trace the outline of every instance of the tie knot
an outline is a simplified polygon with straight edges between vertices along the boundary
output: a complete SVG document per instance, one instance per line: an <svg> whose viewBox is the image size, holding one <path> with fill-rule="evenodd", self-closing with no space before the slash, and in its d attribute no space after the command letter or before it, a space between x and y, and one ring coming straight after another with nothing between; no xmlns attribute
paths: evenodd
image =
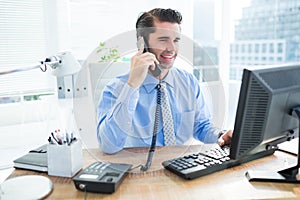
<svg viewBox="0 0 300 200"><path fill-rule="evenodd" d="M166 90L166 82L161 82L160 85L161 86L162 90Z"/></svg>

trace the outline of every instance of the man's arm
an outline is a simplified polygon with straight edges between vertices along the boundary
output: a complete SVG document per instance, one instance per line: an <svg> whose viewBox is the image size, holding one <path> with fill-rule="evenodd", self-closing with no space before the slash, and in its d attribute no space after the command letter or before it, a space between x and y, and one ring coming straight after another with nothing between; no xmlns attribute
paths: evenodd
<svg viewBox="0 0 300 200"><path fill-rule="evenodd" d="M131 58L130 65L130 71L128 79L126 83L118 84L116 83L106 87L101 101L98 107L98 117L97 136L99 144L102 150L107 153L115 153L123 149L126 141L126 135L131 132L133 115L136 108L137 103L139 96L138 90L147 75L149 66L153 66L155 63L158 64L158 60L156 58L154 54L147 52L143 53L144 46L142 46L140 50Z"/></svg>
<svg viewBox="0 0 300 200"><path fill-rule="evenodd" d="M195 130L194 137L199 139L200 141L208 143L213 143L217 142L220 146L222 146L230 144L233 132L234 131L230 130L224 133L222 130L214 126L211 121L211 117L210 112L207 105L206 105L203 94L200 90L199 84L196 88L196 105L195 126Z"/></svg>
<svg viewBox="0 0 300 200"><path fill-rule="evenodd" d="M131 132L132 126L132 120L133 116L136 106L138 98L138 90L134 89L125 83L118 82L107 86L103 92L103 96L98 106L98 118L97 135L98 141L100 146L103 151L110 154L115 153L123 149L125 144L128 133Z"/></svg>

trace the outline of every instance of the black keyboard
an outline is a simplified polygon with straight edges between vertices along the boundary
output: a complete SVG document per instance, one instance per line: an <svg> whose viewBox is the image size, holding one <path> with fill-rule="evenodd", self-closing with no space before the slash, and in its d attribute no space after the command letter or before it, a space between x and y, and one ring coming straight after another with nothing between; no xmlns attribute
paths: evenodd
<svg viewBox="0 0 300 200"><path fill-rule="evenodd" d="M240 163L235 160L230 160L229 155L230 151L228 146L222 148L216 144L206 144L201 146L201 150L199 152L181 157L176 158L171 160L165 161L162 164L165 168L178 175L186 179L194 179L206 175L240 164Z"/></svg>

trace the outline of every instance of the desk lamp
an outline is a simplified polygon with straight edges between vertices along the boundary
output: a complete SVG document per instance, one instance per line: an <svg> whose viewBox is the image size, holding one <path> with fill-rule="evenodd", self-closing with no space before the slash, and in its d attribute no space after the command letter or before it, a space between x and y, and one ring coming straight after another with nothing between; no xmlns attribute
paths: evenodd
<svg viewBox="0 0 300 200"><path fill-rule="evenodd" d="M70 52L64 52L51 57L46 59L46 60L40 63L43 65L49 65L53 70L52 69L52 74L57 77L58 98L70 98L74 97L74 87L75 83L76 75L80 70L81 69L81 65L79 63Z"/></svg>
<svg viewBox="0 0 300 200"><path fill-rule="evenodd" d="M40 61L40 64L33 66L25 68L17 69L1 72L0 71L0 76L3 75L19 72L23 71L27 71L39 68L44 72L47 71L48 67L52 67L52 75L56 76L57 78L58 98L62 99L65 98L70 98L74 97L74 89L76 74L80 71L81 67L79 63L71 53L72 52L61 52L63 53L58 53L57 55L46 58L45 61Z"/></svg>
<svg viewBox="0 0 300 200"><path fill-rule="evenodd" d="M70 52L63 52L45 59L45 61L41 61L38 65L23 68L0 72L0 76L4 75L18 72L27 71L39 68L44 72L50 67L52 68L52 75L56 76L57 79L58 97L60 99L74 98L74 93L75 77L82 67L79 63ZM44 197L48 195L53 189L53 185L50 179L39 175L33 176L22 176L6 180L0 186L0 197L11 199L27 198L30 199L39 199ZM38 190L35 188L40 188ZM17 188L17 190L14 189Z"/></svg>

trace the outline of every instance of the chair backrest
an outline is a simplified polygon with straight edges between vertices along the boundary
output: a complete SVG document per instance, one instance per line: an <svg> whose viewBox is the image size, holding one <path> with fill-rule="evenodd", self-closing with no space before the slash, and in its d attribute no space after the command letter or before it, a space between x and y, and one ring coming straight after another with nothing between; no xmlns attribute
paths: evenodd
<svg viewBox="0 0 300 200"><path fill-rule="evenodd" d="M84 63L84 66L77 78L76 85L78 89L76 98L74 98L74 115L76 119L76 123L78 127L79 132L84 148L99 148L96 136L97 120L97 106L103 90L106 84L115 77L119 75L124 74L129 71L130 62L116 62L109 65L105 63Z"/></svg>
<svg viewBox="0 0 300 200"><path fill-rule="evenodd" d="M91 91L92 97L94 104L95 109L97 109L97 106L103 90L107 83L115 77L129 72L130 64L129 62L120 62L106 63L102 63L98 62L100 63L90 63L89 66L89 71L91 87Z"/></svg>

